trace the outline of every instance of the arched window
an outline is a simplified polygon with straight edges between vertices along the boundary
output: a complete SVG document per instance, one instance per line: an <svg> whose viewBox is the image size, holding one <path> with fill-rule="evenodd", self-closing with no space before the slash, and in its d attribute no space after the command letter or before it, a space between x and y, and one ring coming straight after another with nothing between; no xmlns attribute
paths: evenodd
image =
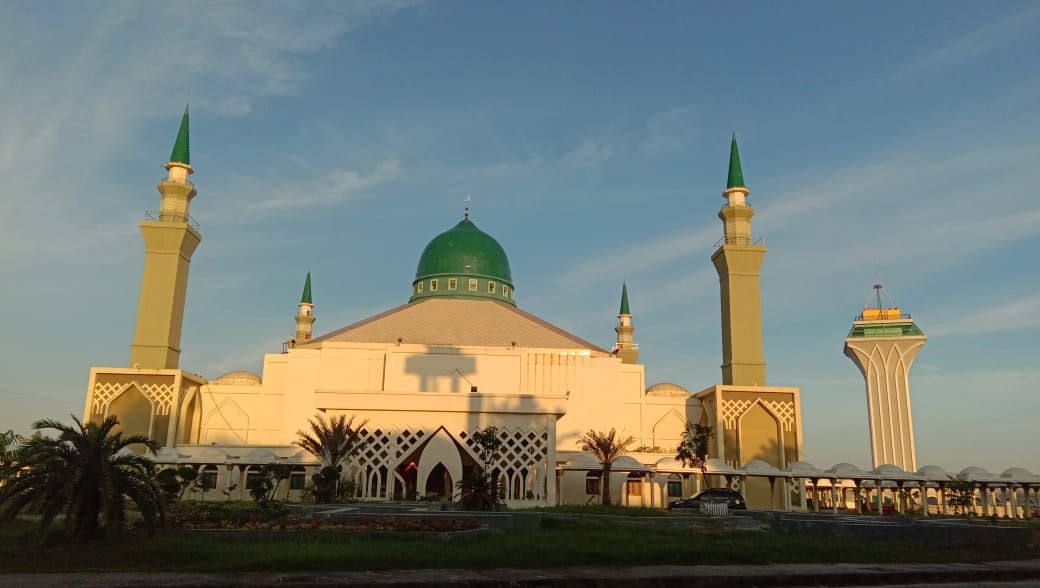
<svg viewBox="0 0 1040 588"><path fill-rule="evenodd" d="M201 485L204 490L211 490L217 487L218 469L216 465L206 465L201 469L200 474Z"/></svg>
<svg viewBox="0 0 1040 588"><path fill-rule="evenodd" d="M260 472L261 466L255 465L247 467L245 478L245 487L246 491L253 490L256 486L257 481L260 477Z"/></svg>
<svg viewBox="0 0 1040 588"><path fill-rule="evenodd" d="M591 495L601 495L601 480L599 472L588 472L586 476L586 481L585 485L586 489L586 494Z"/></svg>
<svg viewBox="0 0 1040 588"><path fill-rule="evenodd" d="M680 476L676 474L669 475L667 482L667 494L669 498L681 498L683 493L682 488L682 480Z"/></svg>
<svg viewBox="0 0 1040 588"><path fill-rule="evenodd" d="M626 482L626 493L630 496L642 496L642 478L640 474L633 472L628 475Z"/></svg>
<svg viewBox="0 0 1040 588"><path fill-rule="evenodd" d="M302 466L294 466L290 474L289 483L290 490L304 490L306 486L306 469Z"/></svg>

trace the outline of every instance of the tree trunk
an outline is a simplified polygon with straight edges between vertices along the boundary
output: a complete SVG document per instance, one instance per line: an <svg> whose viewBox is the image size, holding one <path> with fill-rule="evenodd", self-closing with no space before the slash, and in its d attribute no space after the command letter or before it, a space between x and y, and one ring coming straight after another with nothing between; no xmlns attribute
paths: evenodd
<svg viewBox="0 0 1040 588"><path fill-rule="evenodd" d="M602 506L611 506L611 486L610 481L611 473L611 469L609 466L602 469Z"/></svg>

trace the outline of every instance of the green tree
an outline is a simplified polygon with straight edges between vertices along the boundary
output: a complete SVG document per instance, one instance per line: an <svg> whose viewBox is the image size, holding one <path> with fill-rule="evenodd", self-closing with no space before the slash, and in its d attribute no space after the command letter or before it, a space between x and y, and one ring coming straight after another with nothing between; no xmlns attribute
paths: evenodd
<svg viewBox="0 0 1040 588"><path fill-rule="evenodd" d="M636 440L630 436L620 438L613 427L607 433L591 430L586 431L578 440L581 449L592 453L601 464L601 489L602 505L607 506L611 505L610 477L613 462L625 452L627 447Z"/></svg>
<svg viewBox="0 0 1040 588"><path fill-rule="evenodd" d="M0 489L0 514L11 518L28 507L41 512L41 528L45 533L50 530L56 518L63 515L71 540L86 541L104 536L110 538L121 532L125 525L125 501L129 499L136 504L148 529L152 530L164 513L164 498L155 476L155 467L151 458L131 452L131 446L143 447L147 453L154 454L158 447L152 439L138 435L125 436L116 430L118 418L111 416L102 421L83 424L73 416L74 426L47 419L33 423L33 428L40 432L47 430L57 431L57 437L37 436L24 443L20 463L27 471Z"/></svg>
<svg viewBox="0 0 1040 588"><path fill-rule="evenodd" d="M328 420L320 413L309 421L310 431L301 430L297 432L298 437L296 444L319 459L323 466L334 468L337 473L334 478L331 496L338 497L339 493L340 477L343 471L343 463L363 447L360 431L368 421L363 421L355 426L353 417L348 418L344 415L335 416ZM325 475L325 467L319 474L321 481L332 480L332 476ZM315 495L317 499L319 494L316 488ZM320 480L315 478L316 484Z"/></svg>
<svg viewBox="0 0 1040 588"><path fill-rule="evenodd" d="M975 504L975 493L978 487L977 483L969 480L966 474L960 474L956 476L950 476L950 480L946 485L946 499L950 505L954 507L958 514L963 514L967 513L969 508L974 508Z"/></svg>
<svg viewBox="0 0 1040 588"><path fill-rule="evenodd" d="M483 510L488 511L497 510L505 498L504 488L499 487L497 476L493 476L493 464L496 460L503 444L498 428L493 425L473 433L474 449L482 461L482 471L470 473L456 483L461 503L466 510Z"/></svg>
<svg viewBox="0 0 1040 588"><path fill-rule="evenodd" d="M186 465L175 468L166 468L157 472L157 480L165 495L168 502L183 499L184 495L188 490L197 491L198 489L199 473L197 468L189 465Z"/></svg>
<svg viewBox="0 0 1040 588"><path fill-rule="evenodd" d="M687 422L680 439L675 458L681 462L684 467L695 467L701 470L702 479L706 480L706 463L709 456L709 444L715 433L711 426L699 424L695 424Z"/></svg>

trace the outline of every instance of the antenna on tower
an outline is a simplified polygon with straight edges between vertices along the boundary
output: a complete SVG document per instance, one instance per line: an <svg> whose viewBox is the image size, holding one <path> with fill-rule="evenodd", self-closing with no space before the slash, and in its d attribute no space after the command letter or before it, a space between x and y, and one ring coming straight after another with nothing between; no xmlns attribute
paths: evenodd
<svg viewBox="0 0 1040 588"><path fill-rule="evenodd" d="M873 288L875 291L877 304L877 308L881 309L881 294L882 286L879 279L879 274L878 265L875 261L875 282Z"/></svg>

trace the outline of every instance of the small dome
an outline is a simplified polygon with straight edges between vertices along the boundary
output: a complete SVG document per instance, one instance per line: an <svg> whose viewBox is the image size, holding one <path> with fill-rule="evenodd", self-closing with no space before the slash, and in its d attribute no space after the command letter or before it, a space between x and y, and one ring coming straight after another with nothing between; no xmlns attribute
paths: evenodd
<svg viewBox="0 0 1040 588"><path fill-rule="evenodd" d="M437 296L494 299L515 305L513 292L514 288L508 259L504 250L494 238L481 230L467 217L455 226L433 238L422 252L412 286L412 294L410 301Z"/></svg>
<svg viewBox="0 0 1040 588"><path fill-rule="evenodd" d="M237 370L228 372L218 377L215 381L216 383L227 384L248 384L257 385L261 384L261 380L260 376L245 370Z"/></svg>
<svg viewBox="0 0 1040 588"><path fill-rule="evenodd" d="M646 394L649 396L687 396L691 393L680 385L668 382L660 382L652 385L646 389Z"/></svg>

